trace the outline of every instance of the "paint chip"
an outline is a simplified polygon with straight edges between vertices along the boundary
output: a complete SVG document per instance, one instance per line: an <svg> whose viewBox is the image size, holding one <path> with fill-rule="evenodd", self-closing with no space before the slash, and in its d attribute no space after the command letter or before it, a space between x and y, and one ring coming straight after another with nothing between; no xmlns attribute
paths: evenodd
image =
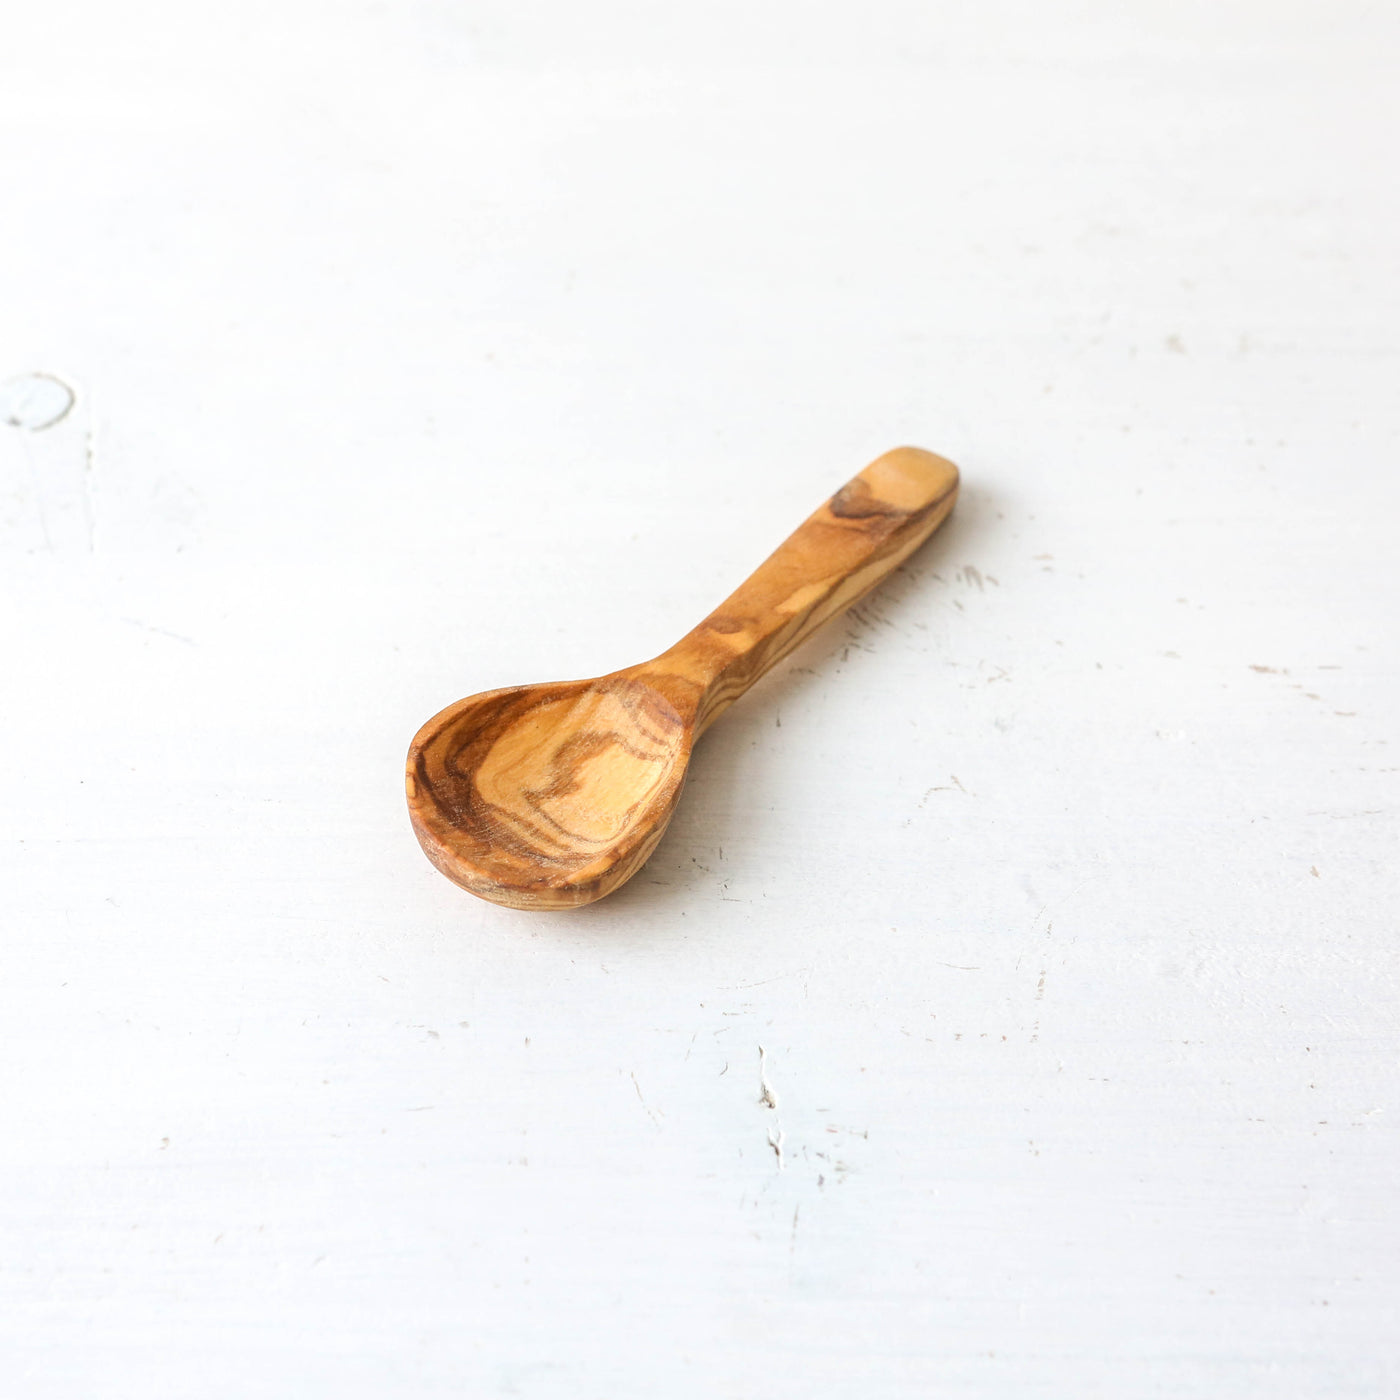
<svg viewBox="0 0 1400 1400"><path fill-rule="evenodd" d="M76 396L70 387L55 376L44 373L32 373L13 378L0 385L0 420L10 427L32 432L43 431L61 421L73 407Z"/></svg>

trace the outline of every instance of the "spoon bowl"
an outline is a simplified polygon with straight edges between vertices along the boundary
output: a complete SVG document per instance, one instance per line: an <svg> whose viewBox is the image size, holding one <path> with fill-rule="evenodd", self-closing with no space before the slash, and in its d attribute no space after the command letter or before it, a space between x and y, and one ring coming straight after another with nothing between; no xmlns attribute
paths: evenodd
<svg viewBox="0 0 1400 1400"><path fill-rule="evenodd" d="M588 903L625 881L650 855L669 822L683 786L693 731L661 691L623 672L591 680L510 688L470 697L439 713L415 737L407 782L412 819L424 851L439 870L474 894L518 908L570 907Z"/></svg>
<svg viewBox="0 0 1400 1400"><path fill-rule="evenodd" d="M444 709L419 730L410 747L406 783L411 820L423 850L438 870L472 893L498 904L525 909L559 909L591 903L627 881L649 857L669 823L681 793L694 741L737 697L821 624L858 600L926 540L951 511L958 487L958 470L944 459L915 448L899 448L877 459L813 514L730 598L661 657L596 679L515 687L470 696Z"/></svg>

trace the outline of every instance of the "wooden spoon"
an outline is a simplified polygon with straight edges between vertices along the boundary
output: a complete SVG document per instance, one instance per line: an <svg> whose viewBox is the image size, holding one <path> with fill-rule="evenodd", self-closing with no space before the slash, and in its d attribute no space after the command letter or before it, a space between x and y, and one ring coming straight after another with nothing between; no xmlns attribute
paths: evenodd
<svg viewBox="0 0 1400 1400"><path fill-rule="evenodd" d="M451 881L493 903L524 909L557 909L585 905L613 891L636 873L657 845L675 810L695 739L754 682L823 623L856 602L922 544L949 515L958 489L958 472L952 462L907 446L878 457L810 517L721 606L659 658L595 679L514 687L468 697L443 710L420 729L408 750L407 793L412 825L427 856Z"/></svg>

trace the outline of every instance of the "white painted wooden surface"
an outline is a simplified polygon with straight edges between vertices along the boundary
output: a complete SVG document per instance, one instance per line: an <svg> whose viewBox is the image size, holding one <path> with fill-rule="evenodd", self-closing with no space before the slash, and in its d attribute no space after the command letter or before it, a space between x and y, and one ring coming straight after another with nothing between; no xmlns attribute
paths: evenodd
<svg viewBox="0 0 1400 1400"><path fill-rule="evenodd" d="M322 4L7 4L1 53L0 381L48 373L77 391L66 417L39 429L34 384L8 384L0 428L0 920L0 1392L7 1397L1123 1397L1390 1397L1400 1393L1396 875L1400 310L1396 7L1362 3L815 5ZM400 761L415 726L446 701L499 683L593 674L662 650L870 456L909 440L959 460L966 494L948 530L864 609L801 651L706 738L671 835L638 881L573 916L492 909L451 888L417 853L401 804Z"/></svg>

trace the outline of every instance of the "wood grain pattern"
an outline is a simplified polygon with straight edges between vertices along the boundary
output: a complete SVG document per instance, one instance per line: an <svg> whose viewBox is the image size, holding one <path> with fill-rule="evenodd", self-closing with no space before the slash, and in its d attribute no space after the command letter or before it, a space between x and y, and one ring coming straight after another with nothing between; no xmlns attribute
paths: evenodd
<svg viewBox="0 0 1400 1400"><path fill-rule="evenodd" d="M415 736L408 756L407 791L412 824L426 854L439 870L468 891L496 903L524 909L568 908L590 903L622 885L643 865L666 829L679 798L694 740L760 677L825 622L857 601L925 541L949 515L958 489L958 469L941 457L907 446L880 456L817 510L719 607L660 657L597 679L502 689L463 699L434 716Z"/></svg>

